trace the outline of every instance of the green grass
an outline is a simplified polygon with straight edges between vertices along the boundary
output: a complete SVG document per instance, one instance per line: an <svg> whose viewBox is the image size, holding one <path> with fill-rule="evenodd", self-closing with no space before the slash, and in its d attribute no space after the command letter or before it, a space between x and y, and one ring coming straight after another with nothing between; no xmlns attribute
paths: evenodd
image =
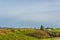
<svg viewBox="0 0 60 40"><path fill-rule="evenodd" d="M41 39L26 34L33 34L36 30L35 29L3 29L3 31L2 32L0 32L0 40L54 40L53 38ZM5 30L13 30L8 32L8 31L5 32ZM1 30L0 31L1 31ZM7 32L7 33L6 33Z"/></svg>
<svg viewBox="0 0 60 40"><path fill-rule="evenodd" d="M11 32L11 33L6 33L2 35L0 34L0 40L40 40L31 36L29 36L25 34L30 34L33 33L35 30L31 30L31 29L10 29L10 30L15 30L15 32ZM8 29L9 30L9 29ZM3 33L3 32L2 33Z"/></svg>
<svg viewBox="0 0 60 40"><path fill-rule="evenodd" d="M60 29L54 29L49 32L51 32L60 33Z"/></svg>

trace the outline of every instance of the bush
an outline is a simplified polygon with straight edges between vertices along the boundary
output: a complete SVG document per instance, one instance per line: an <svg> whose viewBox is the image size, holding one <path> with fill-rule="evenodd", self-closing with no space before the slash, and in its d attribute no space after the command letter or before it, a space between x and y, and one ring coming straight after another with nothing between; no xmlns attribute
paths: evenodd
<svg viewBox="0 0 60 40"><path fill-rule="evenodd" d="M37 30L33 35L34 37L41 38L47 38L51 36L45 31L41 30Z"/></svg>

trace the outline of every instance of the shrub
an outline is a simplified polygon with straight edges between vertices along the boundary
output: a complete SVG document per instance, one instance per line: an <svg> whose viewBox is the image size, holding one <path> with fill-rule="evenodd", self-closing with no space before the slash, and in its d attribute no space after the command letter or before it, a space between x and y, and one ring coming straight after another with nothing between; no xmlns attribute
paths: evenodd
<svg viewBox="0 0 60 40"><path fill-rule="evenodd" d="M41 30L37 30L33 35L34 37L41 38L47 38L51 36L45 31Z"/></svg>

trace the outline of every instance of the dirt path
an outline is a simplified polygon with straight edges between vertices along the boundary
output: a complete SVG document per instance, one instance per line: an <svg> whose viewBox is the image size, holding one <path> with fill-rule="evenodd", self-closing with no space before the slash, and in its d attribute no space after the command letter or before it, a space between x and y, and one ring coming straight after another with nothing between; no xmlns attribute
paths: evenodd
<svg viewBox="0 0 60 40"><path fill-rule="evenodd" d="M54 40L60 40L60 37L56 37L58 38L54 38Z"/></svg>
<svg viewBox="0 0 60 40"><path fill-rule="evenodd" d="M56 37L56 38L44 39L39 39L42 40L60 40L60 37Z"/></svg>

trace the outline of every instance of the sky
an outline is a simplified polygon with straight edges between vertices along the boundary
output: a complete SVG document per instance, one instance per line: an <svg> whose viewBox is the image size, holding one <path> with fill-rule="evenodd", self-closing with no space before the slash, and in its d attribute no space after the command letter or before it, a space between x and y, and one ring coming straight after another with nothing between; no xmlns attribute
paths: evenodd
<svg viewBox="0 0 60 40"><path fill-rule="evenodd" d="M3 27L24 27L22 28L27 27L28 27L32 28L30 27L35 28L33 27L39 28L41 24L42 25L43 25L47 27L60 27L60 0L0 0L0 26Z"/></svg>

